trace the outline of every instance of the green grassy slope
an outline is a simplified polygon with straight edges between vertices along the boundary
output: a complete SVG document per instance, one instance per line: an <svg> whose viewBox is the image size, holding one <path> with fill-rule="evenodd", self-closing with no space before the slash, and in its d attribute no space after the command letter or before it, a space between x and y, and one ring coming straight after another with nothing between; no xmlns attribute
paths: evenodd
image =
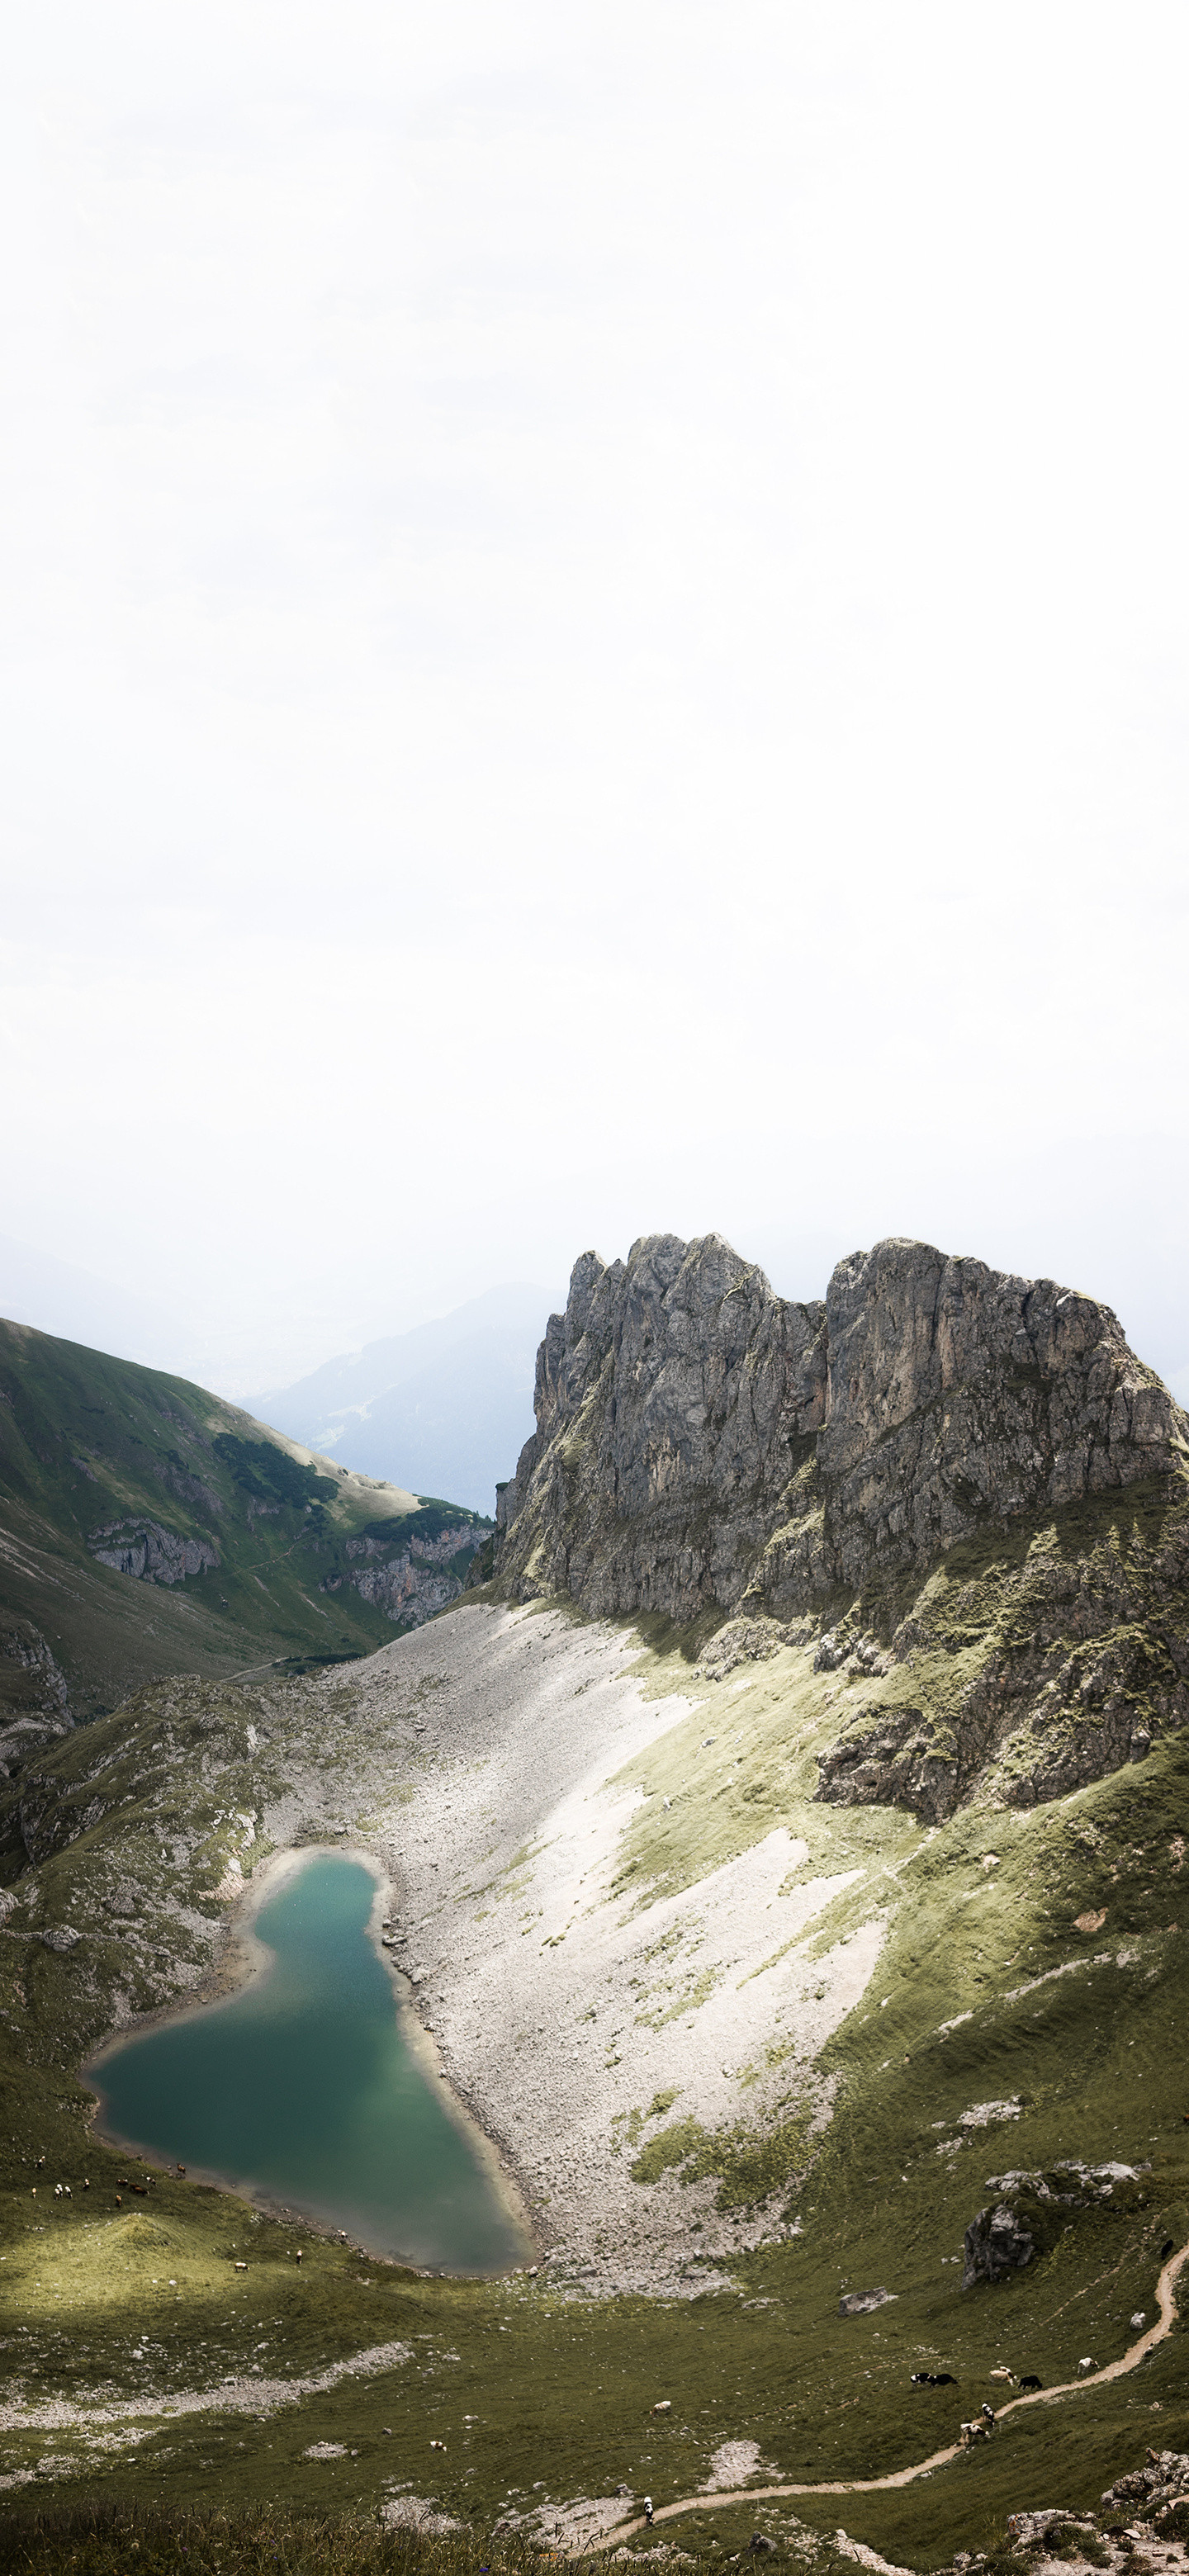
<svg viewBox="0 0 1189 2576"><path fill-rule="evenodd" d="M3 1321L0 1325L0 1715L52 1709L56 1686L46 1650L64 1681L76 1719L112 1708L153 1673L188 1672L212 1676L278 1657L338 1658L367 1651L393 1635L393 1621L346 1583L330 1597L318 1589L326 1577L344 1572L344 1544L370 1527L397 1539L431 1524L416 1495L340 1469L186 1381ZM96 1547L135 1541L153 1523L208 1560L172 1583L127 1575L97 1560ZM470 1525L476 1516L451 1506L450 1519Z"/></svg>

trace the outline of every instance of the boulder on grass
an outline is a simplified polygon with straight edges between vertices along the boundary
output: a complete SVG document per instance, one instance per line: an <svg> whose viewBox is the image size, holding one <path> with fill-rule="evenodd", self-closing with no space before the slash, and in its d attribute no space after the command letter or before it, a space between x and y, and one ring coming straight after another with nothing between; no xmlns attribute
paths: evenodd
<svg viewBox="0 0 1189 2576"><path fill-rule="evenodd" d="M962 2288L966 2289L981 2281L997 2283L1028 2264L1036 2252L1035 2240L1024 2220L1006 2202L981 2210L965 2231Z"/></svg>

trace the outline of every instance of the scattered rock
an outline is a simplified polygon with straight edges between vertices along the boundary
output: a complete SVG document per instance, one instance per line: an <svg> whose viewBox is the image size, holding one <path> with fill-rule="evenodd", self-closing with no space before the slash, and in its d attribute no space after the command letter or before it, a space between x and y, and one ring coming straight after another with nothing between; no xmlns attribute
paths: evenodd
<svg viewBox="0 0 1189 2576"><path fill-rule="evenodd" d="M1020 2096L1004 2100L984 2102L971 2107L960 2115L959 2124L962 2128L972 2130L1020 2117L1024 2105Z"/></svg>
<svg viewBox="0 0 1189 2576"><path fill-rule="evenodd" d="M843 2529L838 2529L834 2535L836 2551L872 2572L872 2576L909 2576L909 2571L889 2562L869 2547L850 2538Z"/></svg>
<svg viewBox="0 0 1189 2576"><path fill-rule="evenodd" d="M745 2487L764 2467L758 2441L747 2439L725 2441L713 2453L708 2465L708 2475L703 2484L706 2492Z"/></svg>
<svg viewBox="0 0 1189 2576"><path fill-rule="evenodd" d="M1073 2524L1092 2533L1094 2526L1092 2518L1081 2514L1071 2513L1069 2509L1054 2507L1016 2513L1009 2516L1007 2522L1008 2533L1017 2548L1026 2549L1034 2548L1044 2541L1055 2525Z"/></svg>
<svg viewBox="0 0 1189 2576"><path fill-rule="evenodd" d="M442 2511L435 2501L406 2494L389 2498L381 2508L380 2519L385 2527L391 2529L406 2529L434 2537L441 2536L457 2531L462 2527L457 2519Z"/></svg>
<svg viewBox="0 0 1189 2576"><path fill-rule="evenodd" d="M839 2301L839 2316L846 2317L869 2313L893 2301L898 2294L889 2293L886 2289L879 2287L862 2293L856 2292L844 2294Z"/></svg>
<svg viewBox="0 0 1189 2576"><path fill-rule="evenodd" d="M1153 2506L1160 2506L1189 2495L1189 2454L1148 2449L1145 2466L1126 2474L1102 2493L1101 2502L1105 2509L1121 2503L1143 2501Z"/></svg>

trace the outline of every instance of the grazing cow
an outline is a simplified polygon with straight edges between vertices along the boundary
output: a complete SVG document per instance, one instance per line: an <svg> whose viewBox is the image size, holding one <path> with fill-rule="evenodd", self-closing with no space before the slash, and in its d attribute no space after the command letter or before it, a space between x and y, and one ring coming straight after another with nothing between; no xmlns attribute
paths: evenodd
<svg viewBox="0 0 1189 2576"><path fill-rule="evenodd" d="M988 2432L994 2427L996 2420L994 2409L985 2400L980 2411Z"/></svg>
<svg viewBox="0 0 1189 2576"><path fill-rule="evenodd" d="M953 2374L946 2372L935 2374L924 2371L911 2374L910 2384L917 2386L938 2387L958 2384Z"/></svg>
<svg viewBox="0 0 1189 2576"><path fill-rule="evenodd" d="M971 2448L977 2442L990 2438L990 2427L978 2418L961 2424L959 2439L959 2448Z"/></svg>
<svg viewBox="0 0 1189 2576"><path fill-rule="evenodd" d="M1084 2356L1079 2359L1077 2367L1080 2374L1088 2374L1096 2368L1096 2364L1092 2357Z"/></svg>
<svg viewBox="0 0 1189 2576"><path fill-rule="evenodd" d="M931 2384L938 2387L945 2386L953 2386L957 2385L956 2377L948 2372L942 2372L937 2374L933 2374Z"/></svg>
<svg viewBox="0 0 1189 2576"><path fill-rule="evenodd" d="M1026 2374L1021 2376L1019 2383L1021 2391L1040 2391L1043 2384L1038 2376L1034 2374Z"/></svg>
<svg viewBox="0 0 1189 2576"><path fill-rule="evenodd" d="M1174 2238L1167 2238L1160 2248L1160 2259L1162 2264L1175 2249L1175 2242Z"/></svg>

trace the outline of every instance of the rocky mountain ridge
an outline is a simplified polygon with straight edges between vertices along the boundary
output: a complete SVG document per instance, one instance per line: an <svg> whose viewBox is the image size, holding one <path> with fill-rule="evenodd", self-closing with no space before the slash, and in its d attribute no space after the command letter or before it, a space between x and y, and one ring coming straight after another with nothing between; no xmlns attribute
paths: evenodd
<svg viewBox="0 0 1189 2576"><path fill-rule="evenodd" d="M565 1314L551 1318L537 1359L536 1431L498 1498L493 1575L515 1600L567 1592L595 1615L658 1612L675 1622L736 1622L708 1657L710 1670L820 1627L822 1663L877 1686L823 1767L823 1794L839 1802L907 1802L931 1820L949 1809L1024 1730L1006 1793L1029 1803L1143 1756L1154 1732L1189 1718L1189 1645L1183 1603L1189 1423L1161 1381L1134 1356L1111 1309L1052 1281L1030 1281L897 1238L839 1262L822 1302L787 1302L718 1235L687 1244L670 1235L640 1239L623 1263L587 1253L575 1265ZM965 1549L977 1578L989 1552L1007 1564L1029 1534L1028 1563L1007 1616L1007 1578L969 1604L961 1692L902 1687L934 1640L922 1593L934 1568ZM1144 1543L1129 1550L1116 1506L1148 1516Z"/></svg>

